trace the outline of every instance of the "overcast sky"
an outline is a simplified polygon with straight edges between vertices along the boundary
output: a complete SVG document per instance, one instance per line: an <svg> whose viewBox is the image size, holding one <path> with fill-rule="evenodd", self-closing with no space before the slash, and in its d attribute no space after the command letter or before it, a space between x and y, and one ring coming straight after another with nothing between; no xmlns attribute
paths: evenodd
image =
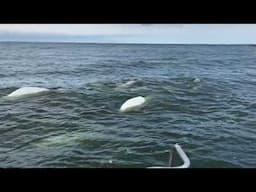
<svg viewBox="0 0 256 192"><path fill-rule="evenodd" d="M63 42L75 42L124 43L164 43L168 44L175 43L179 44L188 43L198 44L202 43L211 44L256 44L256 24L0 24L0 41L20 41Z"/></svg>

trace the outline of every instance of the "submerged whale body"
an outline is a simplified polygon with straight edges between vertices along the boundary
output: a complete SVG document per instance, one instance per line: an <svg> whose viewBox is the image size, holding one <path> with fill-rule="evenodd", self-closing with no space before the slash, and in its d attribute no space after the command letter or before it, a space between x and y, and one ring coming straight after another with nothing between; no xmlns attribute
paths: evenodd
<svg viewBox="0 0 256 192"><path fill-rule="evenodd" d="M121 112L125 112L130 111L134 109L136 109L140 107L145 103L146 99L144 97L140 96L136 97L130 99L123 103L123 104L120 109Z"/></svg>
<svg viewBox="0 0 256 192"><path fill-rule="evenodd" d="M49 91L49 89L36 87L24 87L20 88L8 95L6 96L9 97L19 97L28 95L37 94L44 92Z"/></svg>
<svg viewBox="0 0 256 192"><path fill-rule="evenodd" d="M142 86L142 80L138 79L132 79L134 80L129 80L123 83L118 84L118 87L121 88L129 88L135 86Z"/></svg>
<svg viewBox="0 0 256 192"><path fill-rule="evenodd" d="M127 81L127 82L120 85L119 87L128 87L133 85L136 84L137 81L133 80L129 80L131 81Z"/></svg>

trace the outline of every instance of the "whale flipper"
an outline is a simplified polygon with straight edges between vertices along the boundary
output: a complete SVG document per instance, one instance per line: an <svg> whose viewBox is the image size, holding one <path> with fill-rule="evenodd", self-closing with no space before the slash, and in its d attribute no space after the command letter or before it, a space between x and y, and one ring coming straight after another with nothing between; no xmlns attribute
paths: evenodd
<svg viewBox="0 0 256 192"><path fill-rule="evenodd" d="M44 92L49 91L49 89L36 87L24 87L20 88L6 96L9 97L19 97L29 95L36 94Z"/></svg>
<svg viewBox="0 0 256 192"><path fill-rule="evenodd" d="M137 108L142 106L145 103L146 99L144 97L140 96L136 97L135 97L128 100L124 103L123 104L120 109L121 112L125 112L130 111L134 109L138 109Z"/></svg>

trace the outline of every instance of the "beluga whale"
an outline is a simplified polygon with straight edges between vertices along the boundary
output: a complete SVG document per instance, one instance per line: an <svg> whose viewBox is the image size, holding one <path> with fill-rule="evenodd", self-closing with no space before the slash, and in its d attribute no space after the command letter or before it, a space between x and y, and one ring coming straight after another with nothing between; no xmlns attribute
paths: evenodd
<svg viewBox="0 0 256 192"><path fill-rule="evenodd" d="M145 98L141 96L139 96L129 99L123 103L121 107L120 106L120 111L122 112L126 112L134 110L139 108L143 106L146 101L146 99Z"/></svg>
<svg viewBox="0 0 256 192"><path fill-rule="evenodd" d="M135 80L131 80L129 81L125 82L127 83L120 84L119 88L120 87L124 87L123 88L132 86L132 85L136 84L136 81Z"/></svg>
<svg viewBox="0 0 256 192"><path fill-rule="evenodd" d="M34 87L23 87L18 89L6 96L8 98L19 97L31 95L38 94L49 91L50 90L46 88Z"/></svg>
<svg viewBox="0 0 256 192"><path fill-rule="evenodd" d="M193 81L195 83L199 83L200 81L200 79L198 78L194 78Z"/></svg>

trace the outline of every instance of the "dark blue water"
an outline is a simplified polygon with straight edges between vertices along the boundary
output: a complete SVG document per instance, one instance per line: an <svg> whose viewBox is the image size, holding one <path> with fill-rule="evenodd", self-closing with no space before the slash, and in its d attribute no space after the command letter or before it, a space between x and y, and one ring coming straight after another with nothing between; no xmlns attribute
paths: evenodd
<svg viewBox="0 0 256 192"><path fill-rule="evenodd" d="M168 164L169 150L175 143L179 143L183 148L190 158L192 167L255 167L256 163L256 64L256 46L163 45L85 44L59 43L0 43L0 167L133 167L164 166ZM32 86L50 88L50 92L44 94L13 100L6 100L2 97L23 86ZM148 101L144 107L137 111L126 113L119 112L120 105L128 99L139 95L147 97ZM126 86L125 82L136 81L133 85Z"/></svg>

